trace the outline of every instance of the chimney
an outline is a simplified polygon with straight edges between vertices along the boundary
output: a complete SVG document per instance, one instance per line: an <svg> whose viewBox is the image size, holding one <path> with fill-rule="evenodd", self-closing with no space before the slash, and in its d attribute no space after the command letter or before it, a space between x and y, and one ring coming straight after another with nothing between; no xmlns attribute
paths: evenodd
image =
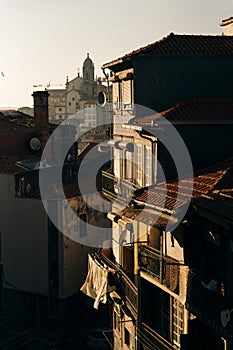
<svg viewBox="0 0 233 350"><path fill-rule="evenodd" d="M33 92L34 104L34 109L35 127L35 131L37 135L41 142L42 148L42 152L49 137L49 136L48 105L48 100L49 94L47 90L43 91L39 91Z"/></svg>

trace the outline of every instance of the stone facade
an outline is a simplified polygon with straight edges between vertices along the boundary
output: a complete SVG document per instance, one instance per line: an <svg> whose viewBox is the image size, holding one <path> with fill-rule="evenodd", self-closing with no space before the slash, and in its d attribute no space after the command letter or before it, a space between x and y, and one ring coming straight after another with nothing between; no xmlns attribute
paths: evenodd
<svg viewBox="0 0 233 350"><path fill-rule="evenodd" d="M55 123L59 123L68 117L71 116L84 109L87 103L96 106L98 93L101 91L107 92L107 87L102 84L101 78L95 77L94 72L95 74L94 64L88 53L87 56L83 63L82 72L82 77L79 72L76 77L69 81L68 76L66 83L64 87L52 88L48 87L47 89L50 95L49 98L49 119Z"/></svg>
<svg viewBox="0 0 233 350"><path fill-rule="evenodd" d="M223 27L223 31L222 35L233 35L233 17L229 17L231 18L228 18L224 20L223 19L220 25Z"/></svg>

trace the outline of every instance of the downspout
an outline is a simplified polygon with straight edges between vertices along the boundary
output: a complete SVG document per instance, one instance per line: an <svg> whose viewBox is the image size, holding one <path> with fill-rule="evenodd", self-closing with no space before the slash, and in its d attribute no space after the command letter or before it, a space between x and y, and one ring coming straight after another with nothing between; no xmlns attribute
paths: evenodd
<svg viewBox="0 0 233 350"><path fill-rule="evenodd" d="M109 81L109 77L105 70L105 68L102 68L103 73L106 79L107 83L108 98L108 103L110 100L110 92Z"/></svg>
<svg viewBox="0 0 233 350"><path fill-rule="evenodd" d="M113 107L111 103L113 101L110 101L110 90L109 81L109 77L105 70L105 68L102 68L102 70L107 82L107 100L109 108L111 115L110 132L110 138L113 138ZM112 154L111 155L112 157Z"/></svg>

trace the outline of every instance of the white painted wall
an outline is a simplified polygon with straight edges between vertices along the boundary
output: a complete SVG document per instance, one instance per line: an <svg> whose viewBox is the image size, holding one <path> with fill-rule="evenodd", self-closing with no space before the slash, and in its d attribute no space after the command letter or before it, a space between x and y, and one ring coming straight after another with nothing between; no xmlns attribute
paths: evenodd
<svg viewBox="0 0 233 350"><path fill-rule="evenodd" d="M224 26L223 29L223 35L233 35L233 20L231 24L230 22L229 24Z"/></svg>
<svg viewBox="0 0 233 350"><path fill-rule="evenodd" d="M47 216L40 200L24 199L15 198L14 181L14 175L8 175L0 174L0 187L1 199L0 222L0 228L2 244L2 260L4 267L5 280L10 283L4 285L10 288L14 286L18 289L29 292L42 294L46 294L48 290L48 257L47 234Z"/></svg>

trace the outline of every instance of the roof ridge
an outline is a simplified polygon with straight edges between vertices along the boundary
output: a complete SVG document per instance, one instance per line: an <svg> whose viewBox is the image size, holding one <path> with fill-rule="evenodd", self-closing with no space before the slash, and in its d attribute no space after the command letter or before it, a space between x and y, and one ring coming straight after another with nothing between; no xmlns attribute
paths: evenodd
<svg viewBox="0 0 233 350"><path fill-rule="evenodd" d="M233 36L222 35L202 34L175 34L174 32L170 32L169 34L155 41L144 46L142 46L120 57L102 65L102 68L107 68L115 66L122 63L130 57L146 53L151 50L151 53L155 55L219 55L233 55ZM189 40L187 40L192 38L196 41L193 43L197 45L197 50L195 52L195 45ZM174 40L174 45L170 45L170 40L173 43ZM183 37L184 41L178 41ZM198 38L201 39L199 43L197 41ZM203 42L203 40L207 40L207 42ZM168 45L165 45L167 41Z"/></svg>

